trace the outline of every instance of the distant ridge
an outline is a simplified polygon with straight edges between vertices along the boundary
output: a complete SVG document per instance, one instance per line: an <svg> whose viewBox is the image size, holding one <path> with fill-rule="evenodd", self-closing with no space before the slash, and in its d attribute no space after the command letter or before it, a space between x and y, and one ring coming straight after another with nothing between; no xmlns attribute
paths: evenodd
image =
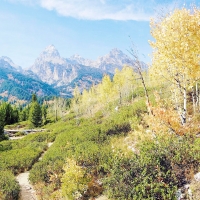
<svg viewBox="0 0 200 200"><path fill-rule="evenodd" d="M30 99L32 93L36 93L39 96L53 96L58 95L58 92L51 86L39 80L37 80L29 76L23 74L22 72L22 68L14 64L10 58L6 57L1 57L0 60L0 99L13 102L20 100L24 100L26 101Z"/></svg>
<svg viewBox="0 0 200 200"><path fill-rule="evenodd" d="M3 73L5 77L0 76L0 82L1 80L0 89L0 95L5 96L5 91L7 91L8 96L17 94L17 98L20 98L20 92L12 92L17 90L22 92L22 98L24 98L26 91L30 94L30 92L35 92L39 95L59 95L67 97L71 97L74 89L77 85L81 91L101 82L103 76L106 74L113 76L116 68L120 70L122 69L124 65L134 66L135 61L125 54L120 50L116 48L112 49L108 54L100 57L96 60L85 59L79 55L75 54L69 58L64 58L60 56L59 52L54 45L49 45L42 51L32 66L30 66L28 70L24 70L19 66L13 63L11 59L5 56L0 58L0 69ZM146 64L142 62L144 69L146 68ZM19 89L11 89L10 86L14 85L11 87ZM6 87L5 84L10 85ZM8 71L4 70L7 69Z"/></svg>

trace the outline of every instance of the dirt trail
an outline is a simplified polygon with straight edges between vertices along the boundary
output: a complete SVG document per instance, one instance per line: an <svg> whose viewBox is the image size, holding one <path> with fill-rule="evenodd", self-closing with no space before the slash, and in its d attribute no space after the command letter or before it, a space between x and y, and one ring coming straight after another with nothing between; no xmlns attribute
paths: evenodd
<svg viewBox="0 0 200 200"><path fill-rule="evenodd" d="M34 190L32 185L30 184L29 179L29 171L27 171L27 172L19 174L16 179L19 183L21 190L20 194L20 198L18 199L23 200L35 200L37 199L36 196L35 190Z"/></svg>
<svg viewBox="0 0 200 200"><path fill-rule="evenodd" d="M37 199L36 193L29 181L29 171L25 171L27 172L21 173L16 177L16 179L19 183L21 189L20 193L20 197L19 200L37 200ZM41 156L39 159L39 161L43 159L42 158L47 151L45 151ZM48 143L48 147L49 147L54 143Z"/></svg>

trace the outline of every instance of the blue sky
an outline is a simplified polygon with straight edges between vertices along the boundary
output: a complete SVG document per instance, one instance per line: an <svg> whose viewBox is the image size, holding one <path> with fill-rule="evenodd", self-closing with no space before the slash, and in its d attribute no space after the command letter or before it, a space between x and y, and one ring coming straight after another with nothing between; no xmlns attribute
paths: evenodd
<svg viewBox="0 0 200 200"><path fill-rule="evenodd" d="M186 1L160 0L72 0L0 0L0 56L7 56L11 58L15 64L19 65L26 68L31 66L39 55L48 45L53 44L64 58L70 57L74 54L78 54L85 58L92 59L96 59L100 56L107 54L112 48L118 48L128 54L127 50L129 49L131 44L129 36L137 47L140 55L140 59L150 63L151 48L147 42L152 39L150 34L149 21L151 17L156 17L159 12L164 12L183 5L184 3L188 4L194 2L199 6L199 0L194 1L184 0Z"/></svg>

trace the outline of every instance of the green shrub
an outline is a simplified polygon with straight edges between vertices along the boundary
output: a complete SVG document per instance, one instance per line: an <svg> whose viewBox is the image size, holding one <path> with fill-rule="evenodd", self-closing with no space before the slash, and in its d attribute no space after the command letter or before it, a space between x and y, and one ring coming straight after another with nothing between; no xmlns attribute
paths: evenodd
<svg viewBox="0 0 200 200"><path fill-rule="evenodd" d="M127 158L120 152L113 157L113 164L110 170L109 176L105 180L105 187L109 196L115 199L142 199L157 199L161 200L168 199L176 199L176 194L177 188L182 186L190 181L192 177L192 174L198 170L200 163L200 153L196 153L200 151L199 139L187 136L179 137L171 135L158 137L153 140L143 142L140 146L138 155L133 154L132 158Z"/></svg>
<svg viewBox="0 0 200 200"><path fill-rule="evenodd" d="M12 141L8 140L3 140L5 141L0 142L0 152L3 151L7 151L12 149Z"/></svg>
<svg viewBox="0 0 200 200"><path fill-rule="evenodd" d="M18 194L19 196L20 189L19 185L15 179L15 178L11 171L5 170L4 171L0 171L0 199L5 200L17 200L18 198Z"/></svg>

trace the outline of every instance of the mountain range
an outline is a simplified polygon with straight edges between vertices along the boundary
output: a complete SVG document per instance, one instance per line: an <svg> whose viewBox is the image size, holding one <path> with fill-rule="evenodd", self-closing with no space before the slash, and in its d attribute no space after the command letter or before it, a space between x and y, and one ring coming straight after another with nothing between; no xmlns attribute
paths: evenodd
<svg viewBox="0 0 200 200"><path fill-rule="evenodd" d="M67 97L71 97L74 89L77 85L80 89L80 91L87 89L93 85L97 84L101 81L104 74L108 74L112 77L116 68L121 70L124 65L134 66L135 61L129 57L120 50L116 49L111 50L107 55L100 57L96 60L92 60L86 59L78 55L74 55L69 58L65 58L61 57L58 51L54 45L50 45L44 49L44 50L35 61L32 66L27 69L23 69L19 66L13 63L11 59L4 56L0 58L0 98L7 100L13 100L22 99L27 100L30 98L30 94L34 92L39 96L52 96L59 95ZM145 63L142 63L143 68L146 69Z"/></svg>

